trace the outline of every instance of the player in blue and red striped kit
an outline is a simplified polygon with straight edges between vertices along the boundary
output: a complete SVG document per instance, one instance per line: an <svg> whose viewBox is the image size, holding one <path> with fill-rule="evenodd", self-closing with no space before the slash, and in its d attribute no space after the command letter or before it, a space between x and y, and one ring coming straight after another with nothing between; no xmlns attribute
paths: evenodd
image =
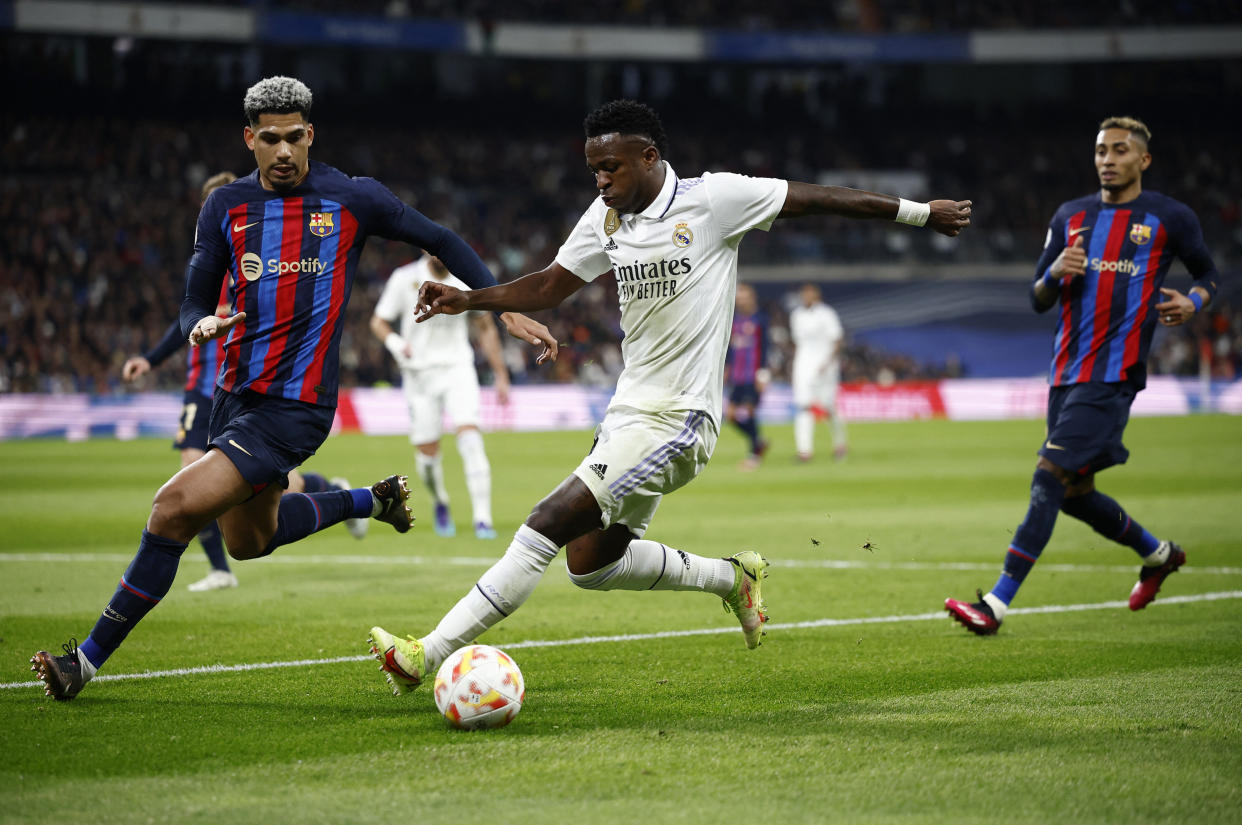
<svg viewBox="0 0 1242 825"><path fill-rule="evenodd" d="M755 290L748 284L740 283L736 288L735 311L726 359L726 382L730 388L726 417L749 441L749 454L740 467L745 470L757 469L769 445L759 432L758 409L763 392L769 380L769 372L766 365L767 353L767 319L759 309Z"/></svg>
<svg viewBox="0 0 1242 825"><path fill-rule="evenodd" d="M1154 599L1164 580L1186 562L1186 553L1174 542L1158 540L1123 511L1116 501L1095 489L1094 473L1128 460L1122 437L1135 395L1145 386L1147 356L1156 323L1173 326L1185 323L1214 297L1220 280L1193 211L1174 199L1142 188L1142 173L1151 164L1149 129L1138 119L1115 117L1102 122L1094 151L1101 192L1064 203L1053 217L1030 296L1036 310L1043 313L1059 303L1059 319L1053 347L1046 437L1032 482L1030 507L1007 550L1002 573L993 589L973 603L946 599L947 612L971 631L984 636L996 632L1015 593L1048 542L1059 510L1085 522L1101 535L1135 550L1142 560L1139 579L1129 597L1130 610L1142 609ZM1174 256L1182 260L1195 282L1187 294L1162 286Z"/></svg>
<svg viewBox="0 0 1242 825"><path fill-rule="evenodd" d="M81 648L69 643L61 657L40 650L30 661L50 696L71 700L117 648L132 628L168 592L188 541L216 518L231 556L240 559L255 558L348 518L378 518L406 533L412 522L404 476L393 475L368 488L282 496L290 472L315 452L329 433L336 407L339 345L344 312L365 239L371 235L406 241L440 258L462 280L476 289L496 283L481 259L461 238L407 206L373 178L352 178L331 167L308 160L315 131L309 120L311 90L294 78L272 76L246 91L244 140L258 162L254 173L213 191L200 212L181 315L181 330L194 347L227 335L209 426L209 452L174 476L157 492L138 551L106 608ZM519 314L501 315L510 334L532 343L546 343L545 357L555 357L556 343L545 327ZM215 314L225 275L231 277L230 302L236 314L224 319Z"/></svg>
<svg viewBox="0 0 1242 825"><path fill-rule="evenodd" d="M180 451L181 467L189 466L208 450L208 429L218 368L223 359L224 338L218 338L206 345L188 348L182 410L173 447ZM239 582L230 567L218 523L213 520L197 536L209 561L210 569L205 577L188 585L190 591L199 592L236 587ZM144 354L127 359L121 371L125 382L133 382L162 363L187 344L178 320L172 323L159 342ZM289 474L288 493L321 492L334 488L348 489L349 484L339 477L330 481L321 475L293 470ZM215 189L234 181L236 176L228 172L220 172L203 183L200 206ZM369 523L364 519L346 519L346 525L354 537L363 538ZM218 301L217 313L225 317L231 314L229 303L229 284L224 283Z"/></svg>

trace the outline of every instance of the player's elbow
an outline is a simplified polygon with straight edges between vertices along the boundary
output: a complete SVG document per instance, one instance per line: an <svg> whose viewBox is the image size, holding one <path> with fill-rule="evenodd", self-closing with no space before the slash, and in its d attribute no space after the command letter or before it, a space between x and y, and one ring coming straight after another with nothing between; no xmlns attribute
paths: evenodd
<svg viewBox="0 0 1242 825"><path fill-rule="evenodd" d="M374 336L380 340L383 341L391 330L391 328L387 321L377 316L373 315L370 320L370 329Z"/></svg>

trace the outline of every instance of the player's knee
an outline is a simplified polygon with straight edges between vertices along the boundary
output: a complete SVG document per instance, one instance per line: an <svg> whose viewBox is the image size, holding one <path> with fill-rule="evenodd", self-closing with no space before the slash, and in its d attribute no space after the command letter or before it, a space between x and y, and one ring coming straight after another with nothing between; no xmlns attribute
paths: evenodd
<svg viewBox="0 0 1242 825"><path fill-rule="evenodd" d="M270 538L266 539L257 531L251 530L223 530L223 537L228 554L235 560L247 560L256 558L268 553L267 546Z"/></svg>
<svg viewBox="0 0 1242 825"><path fill-rule="evenodd" d="M171 480L158 490L153 500L147 529L158 535L171 539L189 541L203 526L191 511L191 499L184 487Z"/></svg>

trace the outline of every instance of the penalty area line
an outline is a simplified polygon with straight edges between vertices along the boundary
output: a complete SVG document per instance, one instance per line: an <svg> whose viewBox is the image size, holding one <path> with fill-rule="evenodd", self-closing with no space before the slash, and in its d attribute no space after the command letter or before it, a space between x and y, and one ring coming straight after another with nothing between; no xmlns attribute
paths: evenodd
<svg viewBox="0 0 1242 825"><path fill-rule="evenodd" d="M374 659L369 654L326 658L230 665L215 665L127 674L101 674L91 681L97 682L124 681L179 676L205 675L368 661ZM510 650L616 643L732 633L739 632L735 626L601 636L588 636L555 640L529 640L502 645L503 649ZM794 630L874 624L887 624L948 619L946 612L942 610L928 613L836 619L828 618L798 622L770 623L767 627L771 630ZM1128 601L1117 601L1064 605L1051 605L1011 609L1006 615L1027 615L1077 612L1127 608ZM1150 606L1159 606L1242 599L1242 590L1165 597L1153 602ZM37 681L0 683L0 689L41 687L43 682Z"/></svg>

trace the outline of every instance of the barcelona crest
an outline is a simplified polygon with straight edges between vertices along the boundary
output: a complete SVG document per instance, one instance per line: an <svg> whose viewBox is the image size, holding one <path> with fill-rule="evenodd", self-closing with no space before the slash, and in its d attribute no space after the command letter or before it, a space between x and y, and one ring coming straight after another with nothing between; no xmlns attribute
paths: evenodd
<svg viewBox="0 0 1242 825"><path fill-rule="evenodd" d="M1136 223L1131 226L1129 236L1130 240L1137 245L1144 245L1150 242L1152 233L1152 228L1146 224Z"/></svg>
<svg viewBox="0 0 1242 825"><path fill-rule="evenodd" d="M309 231L314 235L321 238L330 236L335 230L332 213L322 212L310 213L309 227Z"/></svg>

